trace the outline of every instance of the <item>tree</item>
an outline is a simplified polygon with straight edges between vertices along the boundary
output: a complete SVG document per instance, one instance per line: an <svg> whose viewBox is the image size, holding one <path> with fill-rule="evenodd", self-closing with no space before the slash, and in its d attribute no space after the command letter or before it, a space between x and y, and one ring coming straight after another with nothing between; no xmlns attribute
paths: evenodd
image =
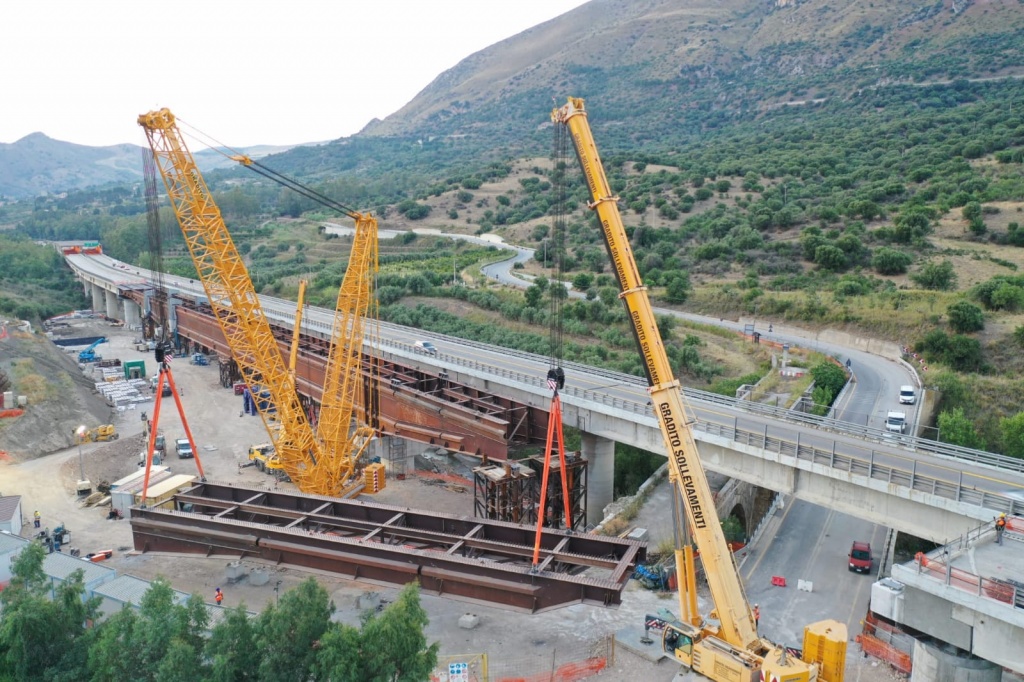
<svg viewBox="0 0 1024 682"><path fill-rule="evenodd" d="M834 393L828 388L824 386L818 386L816 385L812 392L812 400L813 402L812 413L818 416L822 416L826 415L835 397Z"/></svg>
<svg viewBox="0 0 1024 682"><path fill-rule="evenodd" d="M950 305L947 309L947 315L949 319L949 323L953 330L959 333L966 333L978 331L984 328L984 314L981 308L966 301L962 300Z"/></svg>
<svg viewBox="0 0 1024 682"><path fill-rule="evenodd" d="M1018 346L1024 348L1024 326L1017 326L1012 333L1012 337Z"/></svg>
<svg viewBox="0 0 1024 682"><path fill-rule="evenodd" d="M673 277L666 289L666 301L670 303L679 304L685 303L690 294L691 286L688 273L684 272Z"/></svg>
<svg viewBox="0 0 1024 682"><path fill-rule="evenodd" d="M871 265L879 274L886 275L893 275L904 274L912 261L911 256L891 248L882 247L874 251L871 261Z"/></svg>
<svg viewBox="0 0 1024 682"><path fill-rule="evenodd" d="M42 567L46 552L40 543L34 542L27 545L11 563L11 582L0 595L0 679L23 680L74 680L87 678L86 663L92 634L83 627L86 622L98 618L99 597L86 598L82 570L77 570L56 588L54 598L48 598L49 583Z"/></svg>
<svg viewBox="0 0 1024 682"><path fill-rule="evenodd" d="M962 408L958 407L948 411L942 411L937 419L940 441L969 448L980 449L985 449L984 440L978 435L972 422L964 413Z"/></svg>
<svg viewBox="0 0 1024 682"><path fill-rule="evenodd" d="M980 342L976 339L962 335L955 335L949 338L949 347L943 360L954 369L963 372L979 371L983 364L983 359Z"/></svg>
<svg viewBox="0 0 1024 682"><path fill-rule="evenodd" d="M731 188L731 181L723 179L716 182L716 190L721 194L725 194L729 192Z"/></svg>
<svg viewBox="0 0 1024 682"><path fill-rule="evenodd" d="M828 244L819 245L815 250L814 259L815 263L824 269L828 270L837 271L843 270L848 266L846 254L842 250L836 246Z"/></svg>
<svg viewBox="0 0 1024 682"><path fill-rule="evenodd" d="M243 605L228 611L226 617L214 628L206 645L205 653L211 664L211 677L213 682L248 682L256 679L256 674L261 662L261 651L256 647L254 625Z"/></svg>
<svg viewBox="0 0 1024 682"><path fill-rule="evenodd" d="M378 616L370 612L364 620L361 628L363 679L369 682L418 682L429 679L430 673L436 665L439 643L428 645L423 630L428 623L427 615L419 600L419 588L417 583L409 583L403 588L395 602L389 606Z"/></svg>
<svg viewBox="0 0 1024 682"><path fill-rule="evenodd" d="M575 290L584 291L590 288L593 282L593 276L589 273L578 273L573 277L572 284Z"/></svg>
<svg viewBox="0 0 1024 682"><path fill-rule="evenodd" d="M326 591L315 579L310 578L281 597L279 604L270 606L259 615L256 627L256 647L263 653L258 670L260 680L306 680L312 672L316 661L317 646L328 627L330 617L334 610Z"/></svg>
<svg viewBox="0 0 1024 682"><path fill-rule="evenodd" d="M1024 288L1007 282L1003 282L991 293L991 308L996 309L1015 311L1024 305Z"/></svg>
<svg viewBox="0 0 1024 682"><path fill-rule="evenodd" d="M123 610L115 614L100 625L95 643L89 650L88 667L95 682L112 682L119 680L136 679L140 670L145 670L147 666L158 664L147 661L141 654L137 644L136 631L138 627L139 615L133 608L126 606Z"/></svg>
<svg viewBox="0 0 1024 682"><path fill-rule="evenodd" d="M316 660L316 678L338 682L361 682L365 679L371 679L363 676L363 639L358 628L339 623L333 623L322 638Z"/></svg>
<svg viewBox="0 0 1024 682"><path fill-rule="evenodd" d="M529 286L525 291L524 294L526 305L531 308L537 308L540 304L543 297L543 289L535 283Z"/></svg>
<svg viewBox="0 0 1024 682"><path fill-rule="evenodd" d="M833 397L837 396L847 382L847 376L845 371L832 362L822 362L812 368L810 372L814 380L815 386L829 390Z"/></svg>
<svg viewBox="0 0 1024 682"><path fill-rule="evenodd" d="M922 288L934 290L948 290L954 288L957 278L952 263L946 259L938 263L931 261L926 262L918 272L911 274L911 279Z"/></svg>
<svg viewBox="0 0 1024 682"><path fill-rule="evenodd" d="M968 203L961 209L963 218L969 222L982 217L982 208L979 202L973 201Z"/></svg>
<svg viewBox="0 0 1024 682"><path fill-rule="evenodd" d="M1000 428L1003 444L1003 454L1018 458L1024 458L1024 412L1020 412L1010 417L1000 419Z"/></svg>

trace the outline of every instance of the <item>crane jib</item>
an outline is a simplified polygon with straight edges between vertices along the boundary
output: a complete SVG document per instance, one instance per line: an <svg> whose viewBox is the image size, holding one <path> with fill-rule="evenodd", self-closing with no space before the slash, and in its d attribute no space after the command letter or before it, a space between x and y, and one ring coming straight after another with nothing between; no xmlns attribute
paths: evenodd
<svg viewBox="0 0 1024 682"><path fill-rule="evenodd" d="M696 491L693 479L690 473L689 463L678 429L671 405L667 401L659 403L658 409L665 432L672 448L672 456L676 463L679 477L685 497L692 513L694 526L698 529L703 529L707 526L700 499Z"/></svg>
<svg viewBox="0 0 1024 682"><path fill-rule="evenodd" d="M648 374L649 383L654 386L660 385L661 381L660 375L658 371L658 364L654 358L653 350L647 336L639 311L634 310L630 313L634 328L634 333L641 350L641 352L644 357Z"/></svg>
<svg viewBox="0 0 1024 682"><path fill-rule="evenodd" d="M613 264L623 290L628 290L630 283L627 277L626 270L626 266L621 255L621 249L618 248L610 251ZM616 234L612 227L609 224L608 220L602 219L602 226L605 233L606 243L615 244L617 245Z"/></svg>

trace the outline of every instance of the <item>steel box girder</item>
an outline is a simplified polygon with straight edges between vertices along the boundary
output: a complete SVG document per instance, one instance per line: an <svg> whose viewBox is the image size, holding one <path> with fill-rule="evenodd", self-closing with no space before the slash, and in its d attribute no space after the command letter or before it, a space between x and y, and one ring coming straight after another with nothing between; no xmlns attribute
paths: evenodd
<svg viewBox="0 0 1024 682"><path fill-rule="evenodd" d="M534 573L531 565L534 530L512 524L311 495L264 491L205 483L173 497L174 509L133 508L131 519L136 550L257 558L280 564L326 571L355 579L397 585L417 579L426 592L532 612L541 611L574 603L617 605L634 566L645 558L645 545L629 540L544 530L541 570Z"/></svg>
<svg viewBox="0 0 1024 682"><path fill-rule="evenodd" d="M547 415L545 411L509 402L503 406L494 397L478 394L471 388L445 380L445 391L422 389L429 384L438 384L440 379L389 361L380 360L377 367L380 374L379 399L379 417L381 428L387 433L460 451L502 459L506 458L509 442L525 442L515 425L524 409L529 413L530 433L546 433ZM209 309L184 305L177 309L178 333L225 357L231 357L231 351L216 320ZM300 359L296 367L296 385L299 391L318 401L321 397L326 358L322 340L303 334L301 338ZM290 331L271 325L283 354L287 355L290 342ZM470 403L452 400L448 393L462 394Z"/></svg>

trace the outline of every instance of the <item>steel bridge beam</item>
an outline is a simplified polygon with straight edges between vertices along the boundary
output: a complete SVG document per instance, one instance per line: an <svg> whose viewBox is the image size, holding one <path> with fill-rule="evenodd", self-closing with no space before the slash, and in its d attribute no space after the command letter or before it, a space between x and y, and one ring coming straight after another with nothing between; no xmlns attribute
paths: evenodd
<svg viewBox="0 0 1024 682"><path fill-rule="evenodd" d="M631 540L544 529L539 571L532 570L534 529L515 524L321 496L204 483L178 494L160 507L131 509L131 523L136 551L183 553L258 559L281 565L320 570L355 579L388 585L402 585L417 579L424 592L529 612L539 612L576 603L617 606L636 565L646 558L646 545Z"/></svg>

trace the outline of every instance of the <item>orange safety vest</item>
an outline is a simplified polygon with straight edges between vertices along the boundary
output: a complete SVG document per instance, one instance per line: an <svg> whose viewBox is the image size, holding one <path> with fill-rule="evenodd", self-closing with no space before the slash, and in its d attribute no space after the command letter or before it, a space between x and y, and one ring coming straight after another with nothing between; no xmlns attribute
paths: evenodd
<svg viewBox="0 0 1024 682"><path fill-rule="evenodd" d="M215 601L219 604L222 602L223 598L223 593L221 592L217 592L215 597Z"/></svg>
<svg viewBox="0 0 1024 682"><path fill-rule="evenodd" d="M1000 517L1002 518L997 519L996 523L996 527L1000 529L1004 528L1006 524L1006 522L1005 518Z"/></svg>

